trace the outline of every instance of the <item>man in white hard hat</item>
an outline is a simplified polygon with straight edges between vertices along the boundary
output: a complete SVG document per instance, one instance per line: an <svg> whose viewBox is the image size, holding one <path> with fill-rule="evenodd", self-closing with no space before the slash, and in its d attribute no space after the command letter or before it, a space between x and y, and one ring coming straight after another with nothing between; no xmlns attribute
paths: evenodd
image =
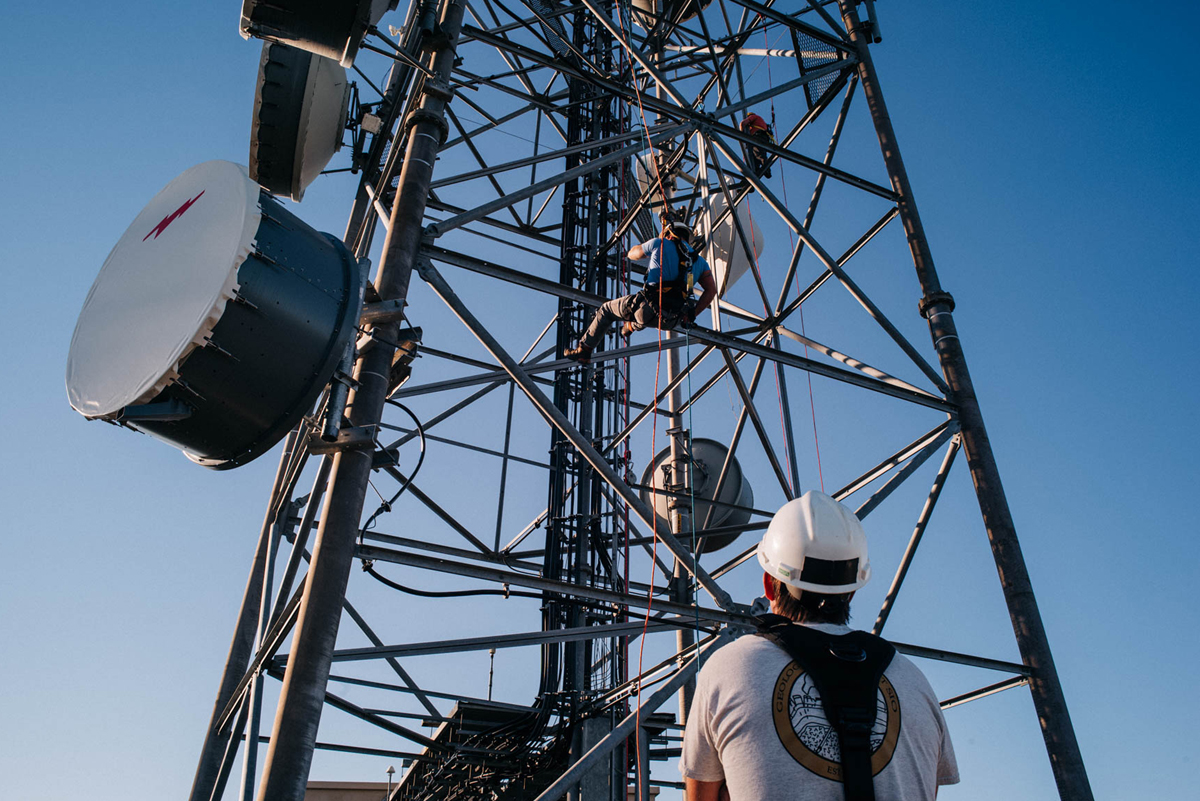
<svg viewBox="0 0 1200 801"><path fill-rule="evenodd" d="M687 723L680 766L685 779L688 801L744 800L901 801L935 799L939 785L959 782L953 747L935 694L920 670L883 639L847 627L852 595L870 579L865 531L853 513L827 495L810 491L779 509L758 548L765 592L774 614L765 617L758 636L744 636L712 655L701 669Z"/></svg>

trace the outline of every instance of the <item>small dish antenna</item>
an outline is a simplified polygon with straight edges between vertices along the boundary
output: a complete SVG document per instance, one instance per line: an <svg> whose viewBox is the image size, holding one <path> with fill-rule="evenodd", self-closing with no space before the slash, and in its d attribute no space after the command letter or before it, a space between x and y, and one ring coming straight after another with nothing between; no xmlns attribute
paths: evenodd
<svg viewBox="0 0 1200 801"><path fill-rule="evenodd" d="M240 32L244 38L252 37L290 45L336 61L347 68L352 66L360 46L368 30L379 22L385 13L396 8L398 0L342 0L319 2L312 0L244 0L241 13Z"/></svg>
<svg viewBox="0 0 1200 801"><path fill-rule="evenodd" d="M249 176L267 190L299 202L305 190L324 169L341 145L348 112L350 88L345 69L335 61L288 45L264 42L256 88L250 145Z"/></svg>
<svg viewBox="0 0 1200 801"><path fill-rule="evenodd" d="M720 482L721 473L729 452L725 445L707 438L694 438L690 443L692 469L690 498L694 499L692 523L696 529L743 525L748 522L754 499L752 489L735 456L730 458L724 481ZM670 447L661 451L640 477L643 488L640 492L643 502L654 508L660 526L669 529L670 504L677 499L663 491L682 483L684 475L675 476L669 468L671 459ZM736 540L740 531L706 537L698 544L697 553L710 553L728 546ZM683 542L690 543L690 530L677 534ZM686 456L678 469L687 470ZM715 494L721 482L720 495Z"/></svg>

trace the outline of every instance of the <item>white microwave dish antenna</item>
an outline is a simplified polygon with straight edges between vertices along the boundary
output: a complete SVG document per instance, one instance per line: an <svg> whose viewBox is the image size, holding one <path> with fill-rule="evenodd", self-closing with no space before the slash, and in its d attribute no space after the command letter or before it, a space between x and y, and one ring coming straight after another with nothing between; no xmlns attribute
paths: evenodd
<svg viewBox="0 0 1200 801"><path fill-rule="evenodd" d="M244 39L253 37L294 46L339 62L344 68L352 66L362 42L369 29L378 23L387 11L395 9L399 0L339 0L335 2L315 2L311 0L243 0L239 30Z"/></svg>
<svg viewBox="0 0 1200 801"><path fill-rule="evenodd" d="M345 68L334 60L283 44L264 42L256 88L250 145L249 176L267 190L299 202L308 186L317 178L340 148L348 113L350 90Z"/></svg>
<svg viewBox="0 0 1200 801"><path fill-rule="evenodd" d="M361 268L339 240L310 228L250 179L245 167L224 161L210 161L189 169L161 190L135 219L105 261L85 301L72 338L66 373L67 393L72 406L84 416L121 422L181 448L195 462L221 470L246 463L276 444L312 408L349 344L361 306L363 289Z"/></svg>
<svg viewBox="0 0 1200 801"><path fill-rule="evenodd" d="M717 223L728 207L724 194L713 194L706 212L709 249L706 255L714 274L721 297L751 268L752 260L734 224L733 215L726 215L721 222ZM749 240L754 261L760 259L764 250L765 242L761 225L756 222L743 201L736 208L735 212L742 231Z"/></svg>
<svg viewBox="0 0 1200 801"><path fill-rule="evenodd" d="M721 481L721 473L729 454L728 446L709 438L693 438L689 445L691 456L691 490L689 500L694 501L692 523L695 530L725 526L741 526L748 522L754 501L752 488L736 457L730 458L724 481ZM680 477L668 475L668 466L672 460L670 447L662 450L646 468L641 478L641 499L649 506L653 506L660 525L670 531L669 515L672 498L666 491L667 485L680 483ZM710 553L728 546L738 538L739 532L707 536L697 547L697 553ZM683 542L688 542L689 531L677 534Z"/></svg>

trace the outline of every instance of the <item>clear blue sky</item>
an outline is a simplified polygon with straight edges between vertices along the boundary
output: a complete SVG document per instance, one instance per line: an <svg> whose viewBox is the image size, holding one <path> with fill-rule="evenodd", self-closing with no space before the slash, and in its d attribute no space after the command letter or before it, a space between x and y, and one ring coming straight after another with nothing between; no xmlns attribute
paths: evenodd
<svg viewBox="0 0 1200 801"><path fill-rule="evenodd" d="M1199 17L1193 4L1161 4L1149 14L1127 3L958 3L915 0L878 3L884 38L874 53L943 282L956 298L960 328L1097 798L1194 797L1191 715L1184 709L1200 657L1194 588L1200 581L1196 496L1198 291L1193 239L1198 226L1197 67L1190 55ZM237 36L238 3L6 4L0 12L0 233L7 290L0 299L4 518L0 539L0 799L103 799L179 799L190 785L274 466L272 456L230 474L201 471L167 447L79 417L66 403L62 375L74 319L104 257L136 213L172 176L208 158L245 162L259 45ZM1018 690L949 712L965 780L944 798L1050 798L1054 790L1026 691ZM322 230L341 231L351 185L331 178L296 211ZM387 760L335 763L316 779L382 780ZM999 657L1015 657L1002 607L994 596L985 635ZM929 588L967 568L950 547L920 577ZM978 544L963 552L980 583L996 581ZM955 617L953 597L942 597L940 625L975 625ZM910 618L895 635L921 628Z"/></svg>

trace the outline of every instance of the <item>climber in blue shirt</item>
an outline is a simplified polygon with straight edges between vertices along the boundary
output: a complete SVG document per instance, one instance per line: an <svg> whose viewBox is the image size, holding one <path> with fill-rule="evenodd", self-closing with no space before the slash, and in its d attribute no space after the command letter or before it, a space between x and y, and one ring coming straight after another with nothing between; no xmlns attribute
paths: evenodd
<svg viewBox="0 0 1200 801"><path fill-rule="evenodd" d="M649 258L649 267L644 287L640 292L611 300L601 305L576 347L564 351L563 356L586 364L613 322L623 320L622 333L626 335L647 327L669 330L680 324L689 325L694 322L697 311L709 305L718 292L709 264L692 248L692 232L685 222L671 222L670 217L664 217L661 236L631 248L627 255L633 262ZM693 302L694 285L698 283L703 291L699 299Z"/></svg>

